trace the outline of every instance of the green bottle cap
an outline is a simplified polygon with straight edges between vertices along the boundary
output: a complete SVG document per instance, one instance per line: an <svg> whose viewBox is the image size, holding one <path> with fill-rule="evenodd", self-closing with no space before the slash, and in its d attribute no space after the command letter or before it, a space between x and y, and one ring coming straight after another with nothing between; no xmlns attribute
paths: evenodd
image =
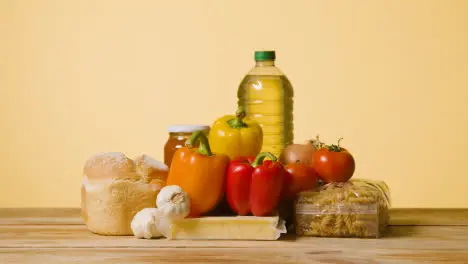
<svg viewBox="0 0 468 264"><path fill-rule="evenodd" d="M275 60L276 58L275 51L255 51L255 61L260 61Z"/></svg>

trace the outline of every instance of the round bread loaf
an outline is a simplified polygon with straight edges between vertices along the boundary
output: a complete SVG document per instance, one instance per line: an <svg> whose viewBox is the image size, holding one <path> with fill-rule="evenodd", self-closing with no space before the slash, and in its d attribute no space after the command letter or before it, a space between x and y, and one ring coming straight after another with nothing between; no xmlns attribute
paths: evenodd
<svg viewBox="0 0 468 264"><path fill-rule="evenodd" d="M122 153L118 152L109 152L96 154L87 161L84 167L84 172L81 190L81 211L84 221L91 232L103 235L133 235L130 224L133 218L137 212L145 208L152 208L156 207L156 198L161 188L164 187L168 171L168 167L164 164L153 159L146 155L140 156L134 160L127 157Z"/></svg>

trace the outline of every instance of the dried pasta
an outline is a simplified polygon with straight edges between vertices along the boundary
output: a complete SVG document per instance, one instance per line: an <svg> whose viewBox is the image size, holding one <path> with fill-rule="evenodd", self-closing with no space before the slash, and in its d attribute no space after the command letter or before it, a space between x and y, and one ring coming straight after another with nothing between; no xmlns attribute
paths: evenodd
<svg viewBox="0 0 468 264"><path fill-rule="evenodd" d="M295 227L297 235L342 237L381 237L386 231L389 220L389 214L390 200L388 187L384 182L378 181L356 179L345 183L331 183L320 187L316 190L300 193L295 203Z"/></svg>

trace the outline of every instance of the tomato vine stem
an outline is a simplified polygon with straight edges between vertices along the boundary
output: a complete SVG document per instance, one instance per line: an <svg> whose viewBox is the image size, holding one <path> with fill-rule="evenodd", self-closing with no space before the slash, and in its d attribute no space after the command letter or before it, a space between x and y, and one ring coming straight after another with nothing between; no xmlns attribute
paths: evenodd
<svg viewBox="0 0 468 264"><path fill-rule="evenodd" d="M333 145L328 146L328 149L333 152L340 152L344 149L340 146L340 143L343 138L344 137L340 137L337 142L337 145L331 144Z"/></svg>

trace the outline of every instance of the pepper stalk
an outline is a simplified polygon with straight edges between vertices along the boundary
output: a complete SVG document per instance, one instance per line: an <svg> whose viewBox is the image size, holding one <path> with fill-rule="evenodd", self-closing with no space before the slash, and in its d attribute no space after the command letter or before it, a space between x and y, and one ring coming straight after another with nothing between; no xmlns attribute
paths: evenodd
<svg viewBox="0 0 468 264"><path fill-rule="evenodd" d="M243 106L239 106L236 112L236 117L232 119L227 122L230 127L236 129L245 128L249 126L244 122L242 120L246 115L245 110Z"/></svg>
<svg viewBox="0 0 468 264"><path fill-rule="evenodd" d="M251 167L256 167L262 164L265 158L269 158L274 162L278 161L277 160L276 156L270 152L260 152L256 157L254 161L251 165L253 166Z"/></svg>
<svg viewBox="0 0 468 264"><path fill-rule="evenodd" d="M208 156L212 156L213 154L210 148L209 142L205 134L200 130L193 132L191 136L185 143L186 147L192 148L198 139L199 143L199 147L197 152L200 154Z"/></svg>

